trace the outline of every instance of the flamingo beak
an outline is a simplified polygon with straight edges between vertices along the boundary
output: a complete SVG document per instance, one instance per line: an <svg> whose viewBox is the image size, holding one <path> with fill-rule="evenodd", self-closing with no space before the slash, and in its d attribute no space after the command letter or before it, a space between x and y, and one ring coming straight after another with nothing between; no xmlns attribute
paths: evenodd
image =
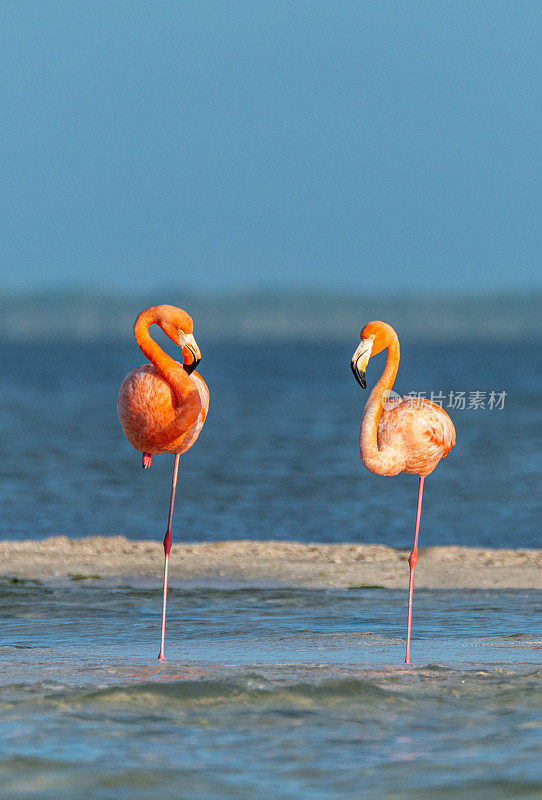
<svg viewBox="0 0 542 800"><path fill-rule="evenodd" d="M179 336L179 344L183 350L183 355L185 349L188 350L192 357L191 363L184 363L184 370L190 375L198 366L201 360L201 353L197 344L192 334L185 334L181 332Z"/></svg>
<svg viewBox="0 0 542 800"><path fill-rule="evenodd" d="M352 358L350 365L355 378L362 388L366 390L366 370L369 359L370 358L374 339L370 338L368 339L362 339Z"/></svg>

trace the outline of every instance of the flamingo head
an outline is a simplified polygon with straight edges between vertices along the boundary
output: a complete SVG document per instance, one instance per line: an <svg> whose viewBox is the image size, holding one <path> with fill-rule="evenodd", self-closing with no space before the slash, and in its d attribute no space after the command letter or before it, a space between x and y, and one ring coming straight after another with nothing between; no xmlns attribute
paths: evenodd
<svg viewBox="0 0 542 800"><path fill-rule="evenodd" d="M351 368L355 378L363 389L366 389L366 371L369 360L372 355L376 355L388 347L394 335L393 328L386 323L379 321L373 321L366 324L361 332L360 337L361 341L354 354L351 361Z"/></svg>
<svg viewBox="0 0 542 800"><path fill-rule="evenodd" d="M182 349L183 355L183 365L186 372L190 374L194 371L200 362L201 358L201 353L193 335L193 322L190 316L183 310L173 306L166 306L156 306L158 313L156 321L169 338Z"/></svg>

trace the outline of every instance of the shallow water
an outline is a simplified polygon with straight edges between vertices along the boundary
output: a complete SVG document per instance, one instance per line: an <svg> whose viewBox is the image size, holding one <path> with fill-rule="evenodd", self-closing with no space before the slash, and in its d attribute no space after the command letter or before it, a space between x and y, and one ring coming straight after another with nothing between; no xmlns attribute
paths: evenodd
<svg viewBox="0 0 542 800"><path fill-rule="evenodd" d="M333 343L232 344L207 341L197 334L203 355L201 371L211 390L211 410L198 442L181 460L178 513L174 522L174 539L192 541L244 538L334 542L375 542L404 547L411 545L417 488L415 475L384 478L368 473L360 463L357 448L359 424L367 394L355 382L348 366L357 341ZM4 380L0 406L0 433L5 446L0 467L0 538L34 538L62 534L72 537L118 533L134 539L164 537L172 458L156 457L151 470L140 470L140 457L125 440L116 417L117 390L127 371L143 361L135 343L67 343L2 344L0 363ZM542 364L537 345L466 343L434 346L417 342L404 342L396 388L400 391L448 392L507 391L503 410L449 410L456 427L458 444L425 484L421 545L460 544L488 546L540 547L540 481L542 458L538 435L542 427ZM368 366L368 385L372 387L383 367L382 354Z"/></svg>
<svg viewBox="0 0 542 800"><path fill-rule="evenodd" d="M0 691L1 780L4 797L44 799L62 797L151 799L302 798L539 798L542 792L542 605L539 591L416 591L412 669L403 666L405 592L380 590L310 590L268 586L174 584L170 594L165 664L156 661L161 593L156 582L128 586L113 582L64 580L53 583L5 583L0 587L2 673Z"/></svg>
<svg viewBox="0 0 542 800"><path fill-rule="evenodd" d="M157 663L160 605L159 581L98 581L10 582L0 583L0 786L7 800L117 800L278 800L359 798L428 800L540 798L542 794L542 636L540 591L416 591L411 669L403 667L406 592L377 589L313 590L224 582L171 584L166 664ZM411 544L416 488L415 477L380 478L363 470L356 451L359 423L366 396L350 376L349 359L357 342L261 345L206 342L198 335L204 358L200 369L211 389L211 411L198 443L182 460L173 539L188 541L244 538L334 542L378 542L407 548ZM0 539L121 534L131 538L163 538L172 459L160 456L146 472L123 436L115 414L117 390L125 373L142 360L134 344L68 342L3 345L0 358L5 387L0 400L0 433L6 446L2 459ZM437 346L404 343L398 391L508 391L503 411L451 410L459 445L426 482L420 543L539 547L542 396L542 366L535 346L469 344ZM367 374L371 386L383 365L379 356Z"/></svg>

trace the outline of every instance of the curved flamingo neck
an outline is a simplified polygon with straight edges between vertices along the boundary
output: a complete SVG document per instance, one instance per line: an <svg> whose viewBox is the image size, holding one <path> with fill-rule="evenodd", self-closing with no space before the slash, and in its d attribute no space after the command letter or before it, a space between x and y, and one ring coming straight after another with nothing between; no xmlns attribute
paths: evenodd
<svg viewBox="0 0 542 800"><path fill-rule="evenodd" d="M383 401L384 393L391 390L398 370L400 355L399 340L394 330L391 339L387 347L387 356L385 368L379 380L371 392L365 407L360 428L359 445L360 458L367 469L378 474L387 475L393 475L398 473L402 467L400 454L380 451L378 447L378 427L383 408Z"/></svg>
<svg viewBox="0 0 542 800"><path fill-rule="evenodd" d="M176 361L163 351L161 347L150 337L149 328L153 323L161 327L162 320L155 308L149 308L139 314L134 324L134 335L136 343L145 356L169 384L179 399L185 396L188 391L193 391L193 384L184 368Z"/></svg>

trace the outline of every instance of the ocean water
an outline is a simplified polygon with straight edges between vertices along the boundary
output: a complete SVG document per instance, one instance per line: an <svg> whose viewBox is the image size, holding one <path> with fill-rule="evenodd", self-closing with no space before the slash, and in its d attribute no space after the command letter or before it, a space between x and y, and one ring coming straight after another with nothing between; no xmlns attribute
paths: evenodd
<svg viewBox="0 0 542 800"><path fill-rule="evenodd" d="M507 800L542 797L542 608L540 591L415 591L411 669L403 666L406 591L376 589L315 590L214 580L171 583L165 664L157 661L161 601L159 581L69 580L19 581L6 577L0 584L0 797L10 800L228 800L330 800L355 797L388 800ZM206 342L198 336L203 355L201 370L211 389L211 412L198 442L182 459L173 540L186 541L262 538L328 542L379 542L407 548L411 543L416 497L416 477L381 478L364 471L356 451L359 423L366 396L350 375L349 361L357 342L264 345ZM4 343L0 363L4 377L0 421L3 442L0 539L120 534L135 539L164 537L172 457L161 456L144 472L116 419L116 395L125 372L142 361L133 343ZM507 392L503 409L451 409L459 444L426 482L420 544L461 544L519 548L540 546L542 367L536 346L519 343L431 345L405 342L397 387L402 392ZM384 365L379 356L367 371L370 387Z"/></svg>
<svg viewBox="0 0 542 800"><path fill-rule="evenodd" d="M404 547L411 545L417 490L417 476L402 475L386 479L364 470L357 451L359 424L367 395L354 380L348 364L357 342L249 344L207 341L197 335L203 355L200 370L210 388L212 406L198 443L181 459L179 491L183 524L174 520L174 540L193 541L244 538L334 542L375 542ZM0 401L0 433L3 440L0 539L120 534L132 538L164 538L173 457L156 457L150 470L142 471L139 456L125 440L116 416L117 390L125 374L144 359L134 343L67 343L3 343L0 358L4 386ZM486 392L507 392L502 409L448 409L457 430L457 445L425 483L420 545L457 544L502 547L540 547L542 448L542 365L538 345L512 341L505 344L471 342L443 345L404 341L396 388L401 392L433 392L456 398L458 392ZM384 355L372 359L367 374L370 388L383 369Z"/></svg>
<svg viewBox="0 0 542 800"><path fill-rule="evenodd" d="M412 668L403 667L405 592L377 590L309 590L267 586L173 584L170 594L166 663L157 662L159 593L155 585L59 581L51 583L4 583L0 588L2 615L0 642L3 666L0 681L0 779L2 797L22 800L69 798L152 800L157 797L184 800L347 798L454 800L458 798L539 798L542 794L542 642L540 593L532 591L417 591Z"/></svg>

